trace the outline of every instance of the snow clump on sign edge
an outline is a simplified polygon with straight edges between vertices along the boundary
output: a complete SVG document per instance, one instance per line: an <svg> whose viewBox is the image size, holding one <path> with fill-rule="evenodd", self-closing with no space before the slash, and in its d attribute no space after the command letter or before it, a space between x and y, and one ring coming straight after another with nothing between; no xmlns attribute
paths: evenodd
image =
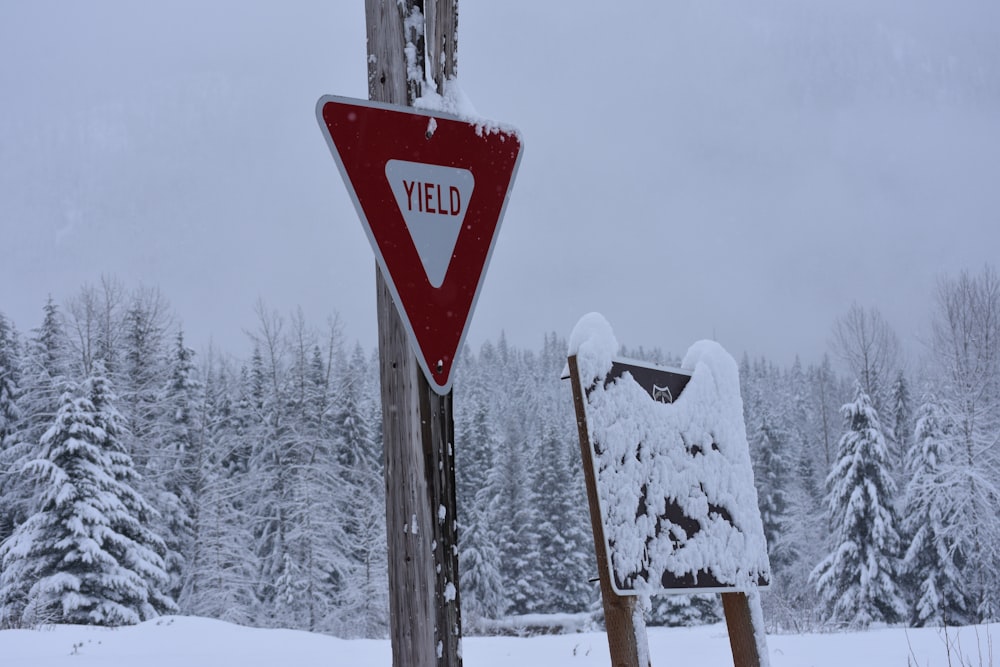
<svg viewBox="0 0 1000 667"><path fill-rule="evenodd" d="M577 357L577 363L581 381L588 385L596 379L605 377L611 369L613 359L619 350L619 344L608 321L600 313L592 312L583 316L578 322L571 333L569 341L568 355Z"/></svg>
<svg viewBox="0 0 1000 667"><path fill-rule="evenodd" d="M423 82L421 96L415 100L413 106L421 110L446 114L474 125L479 135L496 133L498 132L516 136L521 140L520 132L514 127L479 115L474 106L460 85L457 78L450 78L443 83L444 94L439 94L434 83L426 80Z"/></svg>

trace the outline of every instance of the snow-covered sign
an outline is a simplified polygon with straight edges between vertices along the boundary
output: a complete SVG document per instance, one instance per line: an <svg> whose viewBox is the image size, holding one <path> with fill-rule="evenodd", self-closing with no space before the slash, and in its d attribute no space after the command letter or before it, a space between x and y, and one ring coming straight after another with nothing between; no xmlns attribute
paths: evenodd
<svg viewBox="0 0 1000 667"><path fill-rule="evenodd" d="M690 348L680 369L664 369L640 362L616 359L618 344L605 318L593 312L580 320L571 337L569 355L575 358L579 396L585 396L586 429L595 473L598 499L613 588L620 595L636 594L747 591L770 584L770 569L747 442L736 361L717 343L703 340Z"/></svg>
<svg viewBox="0 0 1000 667"><path fill-rule="evenodd" d="M516 131L477 119L467 119L440 112L325 95L317 104L318 120L368 236L419 363L432 389L443 395L451 389L451 370L471 319L521 155L521 139Z"/></svg>

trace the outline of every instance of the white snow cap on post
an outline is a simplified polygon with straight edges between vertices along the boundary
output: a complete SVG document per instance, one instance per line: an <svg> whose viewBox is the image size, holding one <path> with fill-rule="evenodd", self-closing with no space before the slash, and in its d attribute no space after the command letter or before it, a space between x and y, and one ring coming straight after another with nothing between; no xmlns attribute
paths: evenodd
<svg viewBox="0 0 1000 667"><path fill-rule="evenodd" d="M581 379L586 385L598 378L604 378L611 369L613 359L619 350L619 344L608 321L600 313L592 312L582 316L570 334L568 356L576 355L578 368Z"/></svg>

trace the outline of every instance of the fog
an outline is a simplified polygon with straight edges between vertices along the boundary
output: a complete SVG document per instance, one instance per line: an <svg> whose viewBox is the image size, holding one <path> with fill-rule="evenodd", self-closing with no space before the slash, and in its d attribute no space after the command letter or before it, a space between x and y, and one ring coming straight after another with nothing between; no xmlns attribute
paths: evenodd
<svg viewBox="0 0 1000 667"><path fill-rule="evenodd" d="M1000 222L1000 8L987 0L807 3L772 0L747 5L712 1L565 4L513 1L460 4L459 83L480 114L519 127L526 151L468 339L473 346L503 331L514 344L537 346L547 330L566 335L585 311L604 312L623 343L681 351L697 338L715 338L735 354L817 358L825 350L831 323L854 302L880 308L915 355L938 277L996 262ZM195 347L214 342L241 354L257 299L284 313L298 306L317 324L336 311L349 338L375 345L374 259L313 115L322 93L366 98L363 2L238 3L234 2L143 4L103 1L18 3L8 9L0 28L0 309L24 331L38 325L47 294L61 302L106 273L128 284L158 285L171 301Z"/></svg>

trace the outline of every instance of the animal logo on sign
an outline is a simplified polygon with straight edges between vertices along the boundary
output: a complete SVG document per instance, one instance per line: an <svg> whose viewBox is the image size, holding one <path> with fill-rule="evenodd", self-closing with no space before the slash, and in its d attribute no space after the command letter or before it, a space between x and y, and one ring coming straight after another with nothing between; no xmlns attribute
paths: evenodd
<svg viewBox="0 0 1000 667"><path fill-rule="evenodd" d="M673 402L673 397L668 386L661 387L653 383L652 388L652 397L654 401L668 404Z"/></svg>

